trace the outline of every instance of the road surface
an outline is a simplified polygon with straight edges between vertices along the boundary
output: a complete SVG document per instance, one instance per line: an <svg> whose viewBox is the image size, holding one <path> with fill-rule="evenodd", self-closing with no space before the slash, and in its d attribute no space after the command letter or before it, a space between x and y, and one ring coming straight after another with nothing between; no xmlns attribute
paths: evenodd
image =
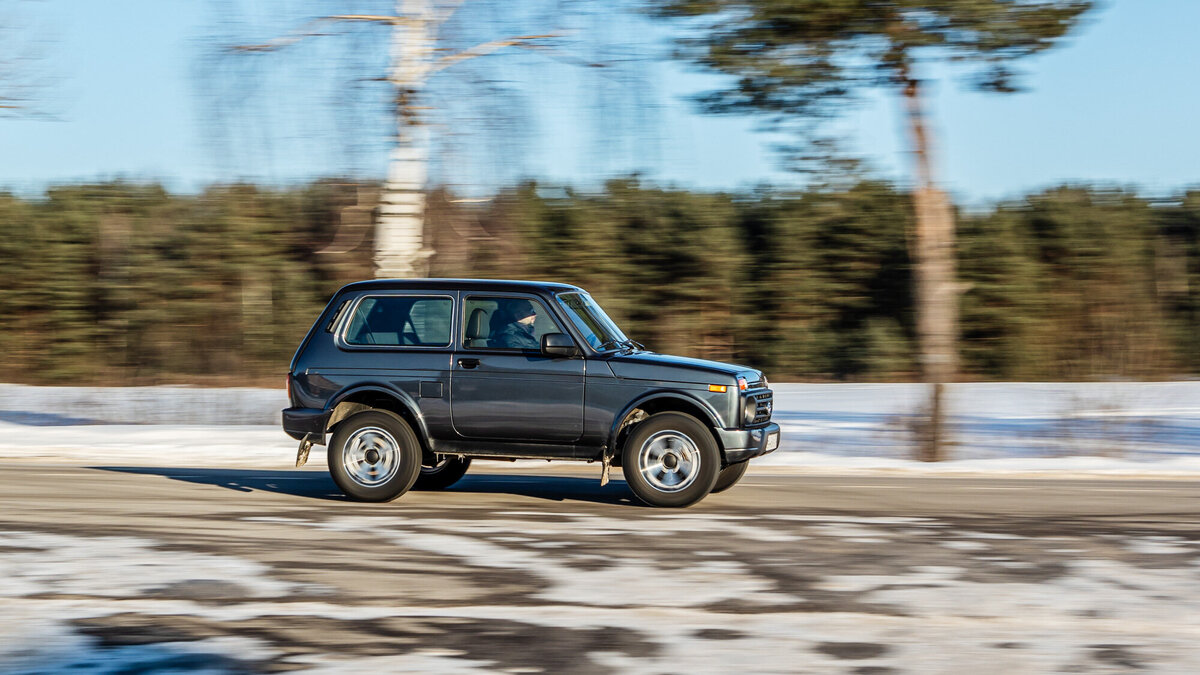
<svg viewBox="0 0 1200 675"><path fill-rule="evenodd" d="M0 672L473 672L622 673L798 672L831 673L1200 672L1200 482L1188 480L1083 480L767 475L752 469L740 485L684 511L636 506L621 480L600 488L596 467L550 465L541 471L479 462L456 488L442 493L411 493L388 505L344 502L323 470L138 468L0 461Z"/></svg>

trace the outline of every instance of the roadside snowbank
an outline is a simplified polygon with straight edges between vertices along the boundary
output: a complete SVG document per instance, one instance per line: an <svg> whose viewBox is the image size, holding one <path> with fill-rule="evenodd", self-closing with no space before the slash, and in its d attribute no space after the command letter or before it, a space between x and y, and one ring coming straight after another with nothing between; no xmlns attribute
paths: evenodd
<svg viewBox="0 0 1200 675"><path fill-rule="evenodd" d="M294 463L297 445L275 425L116 425L29 426L0 421L0 460L17 459L110 465L197 467L216 466L290 468ZM323 448L315 448L310 461L323 463Z"/></svg>
<svg viewBox="0 0 1200 675"><path fill-rule="evenodd" d="M755 463L779 471L859 472L996 473L1200 475L1200 382L1161 383L1036 383L960 384L949 387L950 428L954 439L950 461L932 465L911 461L914 423L924 399L921 384L776 384L775 419L785 431L781 450ZM286 405L282 391L258 389L211 389L186 387L86 388L0 385L0 458L159 466L243 466L287 468L294 462L296 444L278 428L279 410ZM323 464L323 450L317 447L310 462Z"/></svg>
<svg viewBox="0 0 1200 675"><path fill-rule="evenodd" d="M948 427L954 441L949 451L953 459L1049 458L1084 455L1146 462L1200 454L1200 382L1125 383L964 383L947 386ZM915 437L913 430L925 402L925 387L912 384L786 384L776 386L774 419L784 429L785 451L849 456L864 456L903 459L913 456Z"/></svg>
<svg viewBox="0 0 1200 675"><path fill-rule="evenodd" d="M130 424L195 424L264 425L280 423L280 411L288 406L286 394L282 389L241 388L211 388L184 386L117 387L51 387L10 384L0 384L0 422L15 422L27 425L54 426L105 423Z"/></svg>
<svg viewBox="0 0 1200 675"><path fill-rule="evenodd" d="M121 425L29 426L0 422L0 460L20 460L105 466L110 465L291 469L295 460L296 444L273 425ZM1135 460L1122 458L1087 456L1040 457L1016 456L982 459L961 459L931 464L893 457L861 455L833 455L798 450L803 441L792 440L779 451L754 462L754 472L788 473L861 474L917 473L931 475L973 474L1000 474L1050 477L1107 475L1200 478L1200 455ZM521 462L489 462L478 465L482 471L540 469L547 467L543 461ZM325 465L325 448L315 447L307 465L320 468Z"/></svg>

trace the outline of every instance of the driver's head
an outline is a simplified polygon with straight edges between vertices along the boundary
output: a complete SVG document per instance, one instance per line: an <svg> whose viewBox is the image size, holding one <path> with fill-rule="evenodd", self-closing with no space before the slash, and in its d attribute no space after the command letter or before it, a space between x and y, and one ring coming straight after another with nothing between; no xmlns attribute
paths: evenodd
<svg viewBox="0 0 1200 675"><path fill-rule="evenodd" d="M509 305L508 310L514 321L525 324L532 324L536 318L536 311L532 302L522 299L512 301Z"/></svg>

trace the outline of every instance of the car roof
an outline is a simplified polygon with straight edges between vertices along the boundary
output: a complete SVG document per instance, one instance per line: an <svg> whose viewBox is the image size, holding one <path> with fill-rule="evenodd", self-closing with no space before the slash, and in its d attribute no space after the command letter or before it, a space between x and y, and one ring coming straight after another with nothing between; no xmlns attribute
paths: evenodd
<svg viewBox="0 0 1200 675"><path fill-rule="evenodd" d="M360 281L349 284L340 289L339 293L378 290L449 290L499 292L554 293L566 291L585 291L577 286L555 282L484 279L427 278L425 279L380 279Z"/></svg>

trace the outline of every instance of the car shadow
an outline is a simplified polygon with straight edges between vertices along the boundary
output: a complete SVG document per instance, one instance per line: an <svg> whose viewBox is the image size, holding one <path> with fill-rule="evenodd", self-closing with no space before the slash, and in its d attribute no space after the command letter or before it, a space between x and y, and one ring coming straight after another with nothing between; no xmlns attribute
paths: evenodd
<svg viewBox="0 0 1200 675"><path fill-rule="evenodd" d="M267 470L243 469L114 466L94 466L89 468L112 472L163 477L189 483L215 486L246 493L260 491L316 499L335 501L349 501L334 484L327 472L304 470Z"/></svg>
<svg viewBox="0 0 1200 675"><path fill-rule="evenodd" d="M65 426L98 425L110 424L109 422L85 418L72 417L54 413L8 410L0 410L0 421L26 426Z"/></svg>
<svg viewBox="0 0 1200 675"><path fill-rule="evenodd" d="M325 471L115 466L94 466L88 468L105 471L162 477L195 484L215 486L246 493L259 491L319 500L349 502ZM623 480L614 480L602 487L596 478L515 474L506 472L494 474L469 474L454 485L440 492L509 495L561 502L571 501L618 505L642 506L634 497ZM439 494L415 490L402 497L402 501L415 502L423 496Z"/></svg>
<svg viewBox="0 0 1200 675"><path fill-rule="evenodd" d="M551 476L532 474L468 474L444 492L458 493L506 494L555 501L582 501L596 503L642 506L641 502L635 499L623 480L612 480L608 485L600 486L598 478Z"/></svg>

